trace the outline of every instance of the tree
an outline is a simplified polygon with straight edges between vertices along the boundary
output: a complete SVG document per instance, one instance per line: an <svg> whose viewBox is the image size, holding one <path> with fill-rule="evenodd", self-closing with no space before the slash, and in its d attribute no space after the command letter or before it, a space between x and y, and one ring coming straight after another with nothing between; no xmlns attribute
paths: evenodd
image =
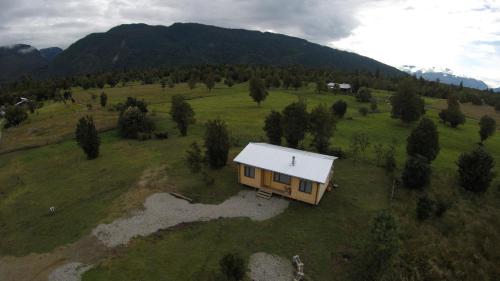
<svg viewBox="0 0 500 281"><path fill-rule="evenodd" d="M496 121L492 118L487 115L486 115L481 118L481 119L479 123L480 125L479 135L480 135L481 142L483 142L495 133L496 129Z"/></svg>
<svg viewBox="0 0 500 281"><path fill-rule="evenodd" d="M249 87L250 95L254 101L258 103L259 107L262 101L264 101L268 94L265 87L264 83L261 78L257 77L254 76L250 81L249 83Z"/></svg>
<svg viewBox="0 0 500 281"><path fill-rule="evenodd" d="M465 120L465 115L461 112L460 105L460 104L457 97L453 95L450 95L448 99L448 107L447 109L443 109L439 114L440 119L445 123L449 123L452 128L456 128L457 126L465 123L466 119Z"/></svg>
<svg viewBox="0 0 500 281"><path fill-rule="evenodd" d="M378 107L377 100L374 98L372 98L370 102L370 108L372 112L378 112Z"/></svg>
<svg viewBox="0 0 500 281"><path fill-rule="evenodd" d="M416 156L411 156L407 159L402 175L402 180L404 185L409 188L414 189L420 189L429 183L431 174L431 168L429 163L427 159L422 156L418 155Z"/></svg>
<svg viewBox="0 0 500 281"><path fill-rule="evenodd" d="M347 104L346 102L342 100L339 100L333 104L331 109L334 115L338 117L339 118L343 118L344 114L345 115L347 108Z"/></svg>
<svg viewBox="0 0 500 281"><path fill-rule="evenodd" d="M407 139L407 151L408 155L415 156L420 155L426 158L430 162L434 160L437 156L440 150L439 141L439 137L436 125L434 123L431 119L423 118L419 123L413 130L410 135Z"/></svg>
<svg viewBox="0 0 500 281"><path fill-rule="evenodd" d="M327 85L325 81L321 79L320 79L316 81L316 90L318 94L322 94L320 93L324 92L328 91Z"/></svg>
<svg viewBox="0 0 500 281"><path fill-rule="evenodd" d="M185 157L186 164L189 169L192 173L197 173L201 171L203 162L203 157L202 152L199 146L196 142L194 142L190 145L189 149L186 152L186 159Z"/></svg>
<svg viewBox="0 0 500 281"><path fill-rule="evenodd" d="M292 103L283 109L282 116L282 126L284 135L288 145L293 148L297 148L300 141L304 139L308 126L309 122L309 117L307 111L307 107L305 102L301 100L302 101Z"/></svg>
<svg viewBox="0 0 500 281"><path fill-rule="evenodd" d="M195 76L194 75L190 77L188 81L188 86L190 90L194 89L196 86L197 80Z"/></svg>
<svg viewBox="0 0 500 281"><path fill-rule="evenodd" d="M187 136L187 130L189 125L195 122L194 116L194 112L190 104L186 102L184 98L181 94L177 94L172 97L170 114L174 122L176 122L178 128L182 136Z"/></svg>
<svg viewBox="0 0 500 281"><path fill-rule="evenodd" d="M400 83L397 91L390 99L392 107L391 113L393 118L398 118L405 122L411 122L419 120L425 111L425 104L423 100L417 95L415 88L411 80L405 80Z"/></svg>
<svg viewBox="0 0 500 281"><path fill-rule="evenodd" d="M175 84L173 79L170 75L167 80L167 84L169 88L174 88Z"/></svg>
<svg viewBox="0 0 500 281"><path fill-rule="evenodd" d="M105 107L107 103L107 98L108 100L107 94L104 92L103 91L100 95L100 105L103 107Z"/></svg>
<svg viewBox="0 0 500 281"><path fill-rule="evenodd" d="M206 78L204 82L206 86L209 91L209 93L210 93L212 89L215 85L215 81L214 76L212 73L209 73Z"/></svg>
<svg viewBox="0 0 500 281"><path fill-rule="evenodd" d="M352 137L350 147L354 162L358 161L361 153L364 156L367 149L370 146L370 142L368 136L364 133L357 133Z"/></svg>
<svg viewBox="0 0 500 281"><path fill-rule="evenodd" d="M162 89L164 89L165 88L167 83L166 78L162 78L160 82L161 84Z"/></svg>
<svg viewBox="0 0 500 281"><path fill-rule="evenodd" d="M459 182L462 187L467 190L476 193L482 193L486 191L494 177L494 169L495 165L493 157L481 147L479 146L469 153L463 153L459 158L457 164L458 168Z"/></svg>
<svg viewBox="0 0 500 281"><path fill-rule="evenodd" d="M264 130L265 131L270 143L276 145L281 145L281 139L283 134L283 130L281 124L281 122L282 118L281 113L278 112L273 110L267 117L266 115Z"/></svg>
<svg viewBox="0 0 500 281"><path fill-rule="evenodd" d="M13 105L15 106L10 106L6 109L5 114L6 124L3 126L6 127L6 128L19 125L28 118L28 114L23 106L17 106Z"/></svg>
<svg viewBox="0 0 500 281"><path fill-rule="evenodd" d="M226 255L221 259L219 263L221 271L226 278L227 281L239 281L243 280L245 273L245 263L242 257L237 254L230 253Z"/></svg>
<svg viewBox="0 0 500 281"><path fill-rule="evenodd" d="M356 96L356 100L359 102L370 102L372 98L371 90L370 89L365 87L361 87L357 92L355 96Z"/></svg>
<svg viewBox="0 0 500 281"><path fill-rule="evenodd" d="M87 156L88 160L94 159L98 157L99 153L100 140L91 115L83 118L79 119L76 130L75 134L77 143L82 149Z"/></svg>
<svg viewBox="0 0 500 281"><path fill-rule="evenodd" d="M359 111L359 113L363 116L367 116L369 111L368 108L364 107L360 107L358 111Z"/></svg>
<svg viewBox="0 0 500 281"><path fill-rule="evenodd" d="M120 107L120 112L121 114L130 107L137 107L141 112L146 113L148 112L147 105L145 101L143 100L139 100L135 98L131 97L127 97L126 103L118 107Z"/></svg>
<svg viewBox="0 0 500 281"><path fill-rule="evenodd" d="M146 135L150 134L154 129L154 123L149 117L146 113L142 112L138 107L129 107L120 116L118 122L118 131L121 137L126 138L137 139L141 134Z"/></svg>
<svg viewBox="0 0 500 281"><path fill-rule="evenodd" d="M431 216L434 212L435 205L434 201L430 199L425 195L418 198L416 210L417 218L422 221L427 219L431 217Z"/></svg>
<svg viewBox="0 0 500 281"><path fill-rule="evenodd" d="M326 105L319 105L313 109L310 115L310 130L313 136L313 145L319 153L325 153L328 151L330 138L332 137L335 126L335 120L332 114Z"/></svg>
<svg viewBox="0 0 500 281"><path fill-rule="evenodd" d="M230 140L229 135L226 124L222 121L218 119L207 121L206 125L205 140L204 144L205 144L206 153L205 154L207 158L209 165L213 168L220 168L225 166L227 161L230 145Z"/></svg>
<svg viewBox="0 0 500 281"><path fill-rule="evenodd" d="M380 211L375 217L371 224L370 236L363 242L363 248L353 264L354 268L354 276L353 280L372 281L385 280L383 277L390 268L401 247L401 243L399 235L399 229L395 218L387 211Z"/></svg>

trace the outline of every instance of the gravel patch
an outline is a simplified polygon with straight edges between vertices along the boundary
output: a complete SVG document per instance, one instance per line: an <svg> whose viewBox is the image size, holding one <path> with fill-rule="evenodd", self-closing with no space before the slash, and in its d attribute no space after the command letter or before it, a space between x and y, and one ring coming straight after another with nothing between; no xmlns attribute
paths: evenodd
<svg viewBox="0 0 500 281"><path fill-rule="evenodd" d="M250 258L248 266L249 270L248 275L250 278L250 280L257 281L292 281L294 276L294 268L290 260L279 256L260 252L261 253L256 253L250 256Z"/></svg>
<svg viewBox="0 0 500 281"><path fill-rule="evenodd" d="M88 266L81 263L75 262L71 262L73 263L68 263L55 269L48 277L48 281L80 281L83 273L91 268L91 266Z"/></svg>
<svg viewBox="0 0 500 281"><path fill-rule="evenodd" d="M268 200L257 197L253 191L242 191L241 192L218 205L192 204L184 200L175 197L167 193L157 193L152 195L147 198L144 204L145 209L137 212L132 216L119 219L109 224L102 224L96 227L92 232L100 241L108 247L114 247L129 242L133 237L140 236L147 236L161 229L169 228L181 223L200 221L207 221L219 218L247 217L253 220L260 221L271 218L283 212L288 207L288 201L286 200L274 197Z"/></svg>

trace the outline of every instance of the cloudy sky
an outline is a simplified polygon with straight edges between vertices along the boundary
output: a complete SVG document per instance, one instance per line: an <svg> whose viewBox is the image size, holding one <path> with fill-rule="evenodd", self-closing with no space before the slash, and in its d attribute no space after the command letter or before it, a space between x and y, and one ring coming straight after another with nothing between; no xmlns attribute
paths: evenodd
<svg viewBox="0 0 500 281"><path fill-rule="evenodd" d="M267 0L114 0L0 0L0 45L26 43L38 47L59 46L64 48L89 33L105 31L118 24L142 22L150 24L170 25L175 22L197 22L227 27L234 27L276 32L301 37L314 42L360 53L394 66L413 65L423 68L451 69L457 74L478 78L485 81L491 86L500 86L500 1L463 0Z"/></svg>

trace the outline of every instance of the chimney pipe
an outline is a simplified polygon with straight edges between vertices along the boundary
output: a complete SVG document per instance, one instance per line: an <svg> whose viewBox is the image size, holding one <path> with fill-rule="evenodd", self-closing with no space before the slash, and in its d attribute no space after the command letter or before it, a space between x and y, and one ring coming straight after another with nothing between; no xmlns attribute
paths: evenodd
<svg viewBox="0 0 500 281"><path fill-rule="evenodd" d="M292 166L296 165L295 164L295 156L292 156Z"/></svg>

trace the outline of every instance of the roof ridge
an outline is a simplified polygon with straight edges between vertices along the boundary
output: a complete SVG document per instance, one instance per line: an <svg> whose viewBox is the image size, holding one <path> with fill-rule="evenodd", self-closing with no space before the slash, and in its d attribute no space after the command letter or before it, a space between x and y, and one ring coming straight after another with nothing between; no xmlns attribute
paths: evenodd
<svg viewBox="0 0 500 281"><path fill-rule="evenodd" d="M295 152L299 153L300 154L305 154L310 156L314 156L319 158L330 159L328 160L333 160L337 159L337 157L318 153L301 150L297 149L280 146L266 143L260 142L251 142L248 144L253 144L258 145L271 147L282 150L282 151Z"/></svg>

